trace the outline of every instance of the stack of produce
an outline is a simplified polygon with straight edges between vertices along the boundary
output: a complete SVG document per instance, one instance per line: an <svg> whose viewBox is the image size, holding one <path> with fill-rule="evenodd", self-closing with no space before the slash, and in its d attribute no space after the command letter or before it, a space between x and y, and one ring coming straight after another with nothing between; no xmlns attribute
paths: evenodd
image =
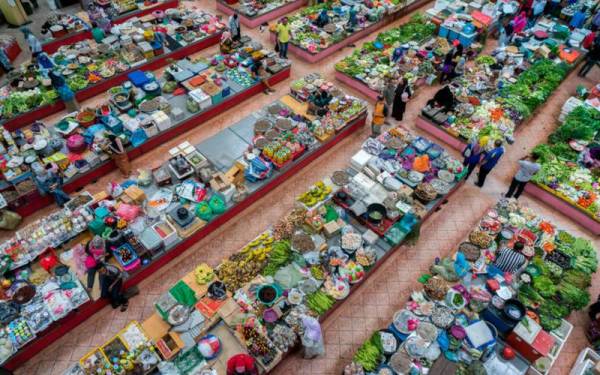
<svg viewBox="0 0 600 375"><path fill-rule="evenodd" d="M89 261L84 247L91 237L90 251L96 259L111 254L118 267L132 275L169 252L186 245L185 240L203 230L208 230L205 225L232 209L260 187L276 183L274 169L279 166L264 153L265 141L298 146L294 158L313 155L325 145L316 136L322 118L328 116L337 120L334 134L366 117L367 103L337 91L326 114L306 116L302 103L287 95L196 146L184 142L170 149L170 158L154 170L142 170L130 177L121 185L114 181L109 184L107 190L92 196L85 192L72 197L65 209L54 213L16 232L14 237L0 244L0 296L9 301L22 295L32 299L27 308L12 312L10 302L0 302L0 310L7 312L0 320L0 362L4 362L23 345L54 322L65 317L73 310L90 299L83 286ZM260 275L276 277L280 269L290 265L298 256L297 249L308 252L317 248L308 234L292 237L292 232L275 230L264 233L214 269L206 264L198 265L190 275L190 280L211 290L210 285L219 280L226 290L239 290ZM311 307L323 312L331 308L331 298L318 293L312 286ZM263 348L274 362L278 356L268 342L254 336L254 331L244 331L246 344L249 339L260 341L262 359L267 361ZM277 344L284 347L293 345L289 332L280 328ZM311 275L322 283L327 275L323 267L315 265L310 271ZM301 210L290 230L300 229L306 218L306 210ZM67 250L71 256L70 268L56 265ZM332 188L323 186L319 197L331 199ZM13 332L19 344L12 347L10 340L2 340ZM92 365L86 358L81 362L86 368ZM176 96L180 103L185 103L185 96ZM337 121L343 118L349 121L343 125ZM54 272L62 274L60 278L53 278ZM231 160L230 164L223 165L223 160ZM29 267L36 272L22 271ZM271 291L262 297L277 294ZM20 285L28 287L19 292ZM268 129L264 127L265 122L271 125ZM29 288L29 282L37 287ZM212 69L209 74L216 77Z"/></svg>
<svg viewBox="0 0 600 375"><path fill-rule="evenodd" d="M558 228L529 209L520 205L515 201L501 200L495 207L489 210L469 236L467 241L460 244L456 253L442 259L430 267L430 274L424 275L418 280L425 283L423 290L414 290L404 308L394 314L393 321L387 328L378 331L358 349L351 365L347 366L345 374L360 374L365 372L381 374L402 373L426 374L431 369L449 360L456 363L458 370L467 373L495 373L503 366L528 366L540 373L547 373L560 352L569 334L568 323L563 320L573 311L582 309L590 303L591 275L598 269L596 250L589 240L576 237ZM525 263L510 277L499 271L494 263L501 249L513 247L516 242L524 243ZM527 331L530 335L548 338L548 346L539 345L541 357L531 357L526 346L516 346ZM524 358L509 355L523 349ZM480 356L488 350L490 355Z"/></svg>
<svg viewBox="0 0 600 375"><path fill-rule="evenodd" d="M75 92L124 72L166 52L206 38L210 35L220 32L225 26L212 14L199 10L170 10L171 17L160 23L156 19L148 29L145 22L141 27L136 19L114 26L117 34L109 34L99 45L91 39L60 47L58 51L47 58L43 57L43 69L39 69L37 65L24 64L11 74L10 84L2 87L0 91L1 119L8 119L41 106L54 103L58 99L58 95L45 71L49 68L63 76L69 88Z"/></svg>
<svg viewBox="0 0 600 375"><path fill-rule="evenodd" d="M600 111L596 108L579 101L580 105L573 109L566 117L561 125L549 136L547 144L537 145L532 152L539 157L538 161L543 168L533 177L533 182L585 212L595 220L600 221L600 116Z"/></svg>
<svg viewBox="0 0 600 375"><path fill-rule="evenodd" d="M247 353L256 358L258 366L267 372L282 359L283 354L300 342L307 329L305 325L306 315L323 318L341 301L348 297L353 285L365 279L375 264L387 253L395 250L420 219L447 197L448 189L456 186L461 177L451 172L460 172L460 162L452 158L440 147L401 128L397 128L365 143L360 151L352 158L351 166L318 182L298 198L296 207L273 226L215 267L213 275L210 267L202 265L183 280L197 290L196 305L206 319L196 340L205 335L214 335L229 353ZM433 202L420 203L410 187L418 185L419 181L441 189ZM371 348L364 348L362 356L366 359L381 351L381 343L374 338ZM216 360L198 367L214 366L218 373L228 358L216 353ZM385 182L381 183L367 176L382 174L382 165L388 165ZM381 202L363 213L356 209L366 202ZM179 363L189 352L183 351L168 361L175 364ZM167 296L156 304L161 309L168 304ZM208 296L201 292L208 288ZM439 182L442 177L448 182Z"/></svg>
<svg viewBox="0 0 600 375"><path fill-rule="evenodd" d="M370 26L381 21L385 14L399 10L398 6L403 3L399 0L387 0L372 2L367 2L362 0L345 5L338 3L325 3L307 7L299 12L288 17L292 31L290 43L307 51L314 54L333 45ZM319 26L315 23L321 12L326 10L329 20L326 25ZM355 12L358 22L355 28L347 27L351 12Z"/></svg>
<svg viewBox="0 0 600 375"><path fill-rule="evenodd" d="M532 116L535 110L545 102L566 76L575 63L573 58L581 54L576 50L564 46L568 38L552 31L559 25L541 19L533 28L529 29L520 40L521 49L514 46L496 49L490 56L484 55L477 57L473 66L468 66L464 75L455 78L450 86L456 99L455 107L445 116L439 116L443 111L425 107L422 115L430 118L453 136L465 140L488 138L490 142L494 139L504 139L510 142L514 141L514 132L517 127ZM542 30L547 36L543 38L536 36Z"/></svg>
<svg viewBox="0 0 600 375"><path fill-rule="evenodd" d="M427 47L434 52L432 54L424 49L425 45L436 44L436 40L431 40L435 30L435 25L425 19L423 15L419 14L413 16L409 22L393 29L380 33L374 41L365 43L359 48L355 49L353 53L342 60L335 65L336 70L367 84L372 90L382 91L386 81L400 74L411 81L431 75L436 72L436 51L431 45ZM395 61L394 52L399 48L402 52L402 56L397 59L401 62Z"/></svg>
<svg viewBox="0 0 600 375"><path fill-rule="evenodd" d="M186 121L196 114L222 102L224 98L244 91L258 83L251 73L249 68L253 55L261 56L269 67L267 74L273 74L287 68L289 64L275 56L273 52L262 49L254 50L250 43L239 46L232 54L224 55L219 53L207 58L186 59L172 63L162 74L160 78L147 71L141 82L128 81L121 85L113 87L108 91L108 100L94 107L84 107L79 111L68 115L51 125L38 122L13 132L5 131L1 143L3 147L1 171L4 179L14 188L6 191L6 200L11 204L35 190L34 175L36 168L47 163L55 163L60 168L66 184L75 180L82 175L106 163L110 156L107 151L106 136L110 134L121 137L123 144L135 149L151 138ZM175 90L182 91L182 95L171 95Z"/></svg>

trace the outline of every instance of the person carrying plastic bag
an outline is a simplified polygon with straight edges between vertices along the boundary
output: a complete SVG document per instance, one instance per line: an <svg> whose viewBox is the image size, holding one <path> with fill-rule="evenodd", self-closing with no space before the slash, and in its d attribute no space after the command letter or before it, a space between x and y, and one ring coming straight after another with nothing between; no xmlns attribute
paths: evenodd
<svg viewBox="0 0 600 375"><path fill-rule="evenodd" d="M301 338L301 341L304 348L304 352L303 356L307 359L311 359L325 354L324 343L322 334L321 327L317 319L307 315L304 315L301 317L304 328L304 332Z"/></svg>

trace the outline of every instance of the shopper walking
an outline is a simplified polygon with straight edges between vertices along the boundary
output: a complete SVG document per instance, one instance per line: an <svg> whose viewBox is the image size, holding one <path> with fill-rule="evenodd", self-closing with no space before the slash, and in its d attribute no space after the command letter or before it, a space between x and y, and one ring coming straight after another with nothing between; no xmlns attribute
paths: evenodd
<svg viewBox="0 0 600 375"><path fill-rule="evenodd" d="M301 319L304 330L301 339L302 344L304 348L304 352L303 357L307 359L311 359L324 354L325 352L323 339L321 327L319 321L313 317L308 315L302 315Z"/></svg>
<svg viewBox="0 0 600 375"><path fill-rule="evenodd" d="M119 306L121 312L127 311L128 305L128 301L123 292L123 274L121 270L115 266L108 263L102 263L98 270L101 294L101 298L109 299L111 306L115 309Z"/></svg>
<svg viewBox="0 0 600 375"><path fill-rule="evenodd" d="M510 185L509 189L505 196L506 198L510 198L514 196L515 199L518 199L522 193L526 185L536 173L540 170L541 166L537 161L538 158L537 155L532 155L529 157L525 157L518 161L519 165L519 169L517 173L513 178Z"/></svg>
<svg viewBox="0 0 600 375"><path fill-rule="evenodd" d="M406 104L410 99L412 95L410 88L406 79L402 77L399 82L396 88L394 97L393 108L392 116L398 121L402 121L404 113L406 109Z"/></svg>
<svg viewBox="0 0 600 375"><path fill-rule="evenodd" d="M372 132L372 137L376 137L381 134L381 129L385 122L387 114L387 108L382 95L379 95L375 104L372 116L372 122L371 126Z"/></svg>
<svg viewBox="0 0 600 375"><path fill-rule="evenodd" d="M475 136L470 143L466 146L461 155L464 157L463 166L467 168L467 173L464 180L468 180L473 171L481 161L483 153L483 149L480 145L479 141Z"/></svg>
<svg viewBox="0 0 600 375"><path fill-rule="evenodd" d="M283 59L287 59L287 55L288 47L290 36L290 26L288 22L288 17L283 17L276 27L277 39L278 46L279 52L279 57Z"/></svg>
<svg viewBox="0 0 600 375"><path fill-rule="evenodd" d="M578 73L578 76L585 77L594 66L600 62L600 37L596 37L595 41L586 55L584 64Z"/></svg>
<svg viewBox="0 0 600 375"><path fill-rule="evenodd" d="M241 28L238 14L234 13L229 19L228 24L228 26L232 35L233 40L238 41L241 39Z"/></svg>
<svg viewBox="0 0 600 375"><path fill-rule="evenodd" d="M483 187L487 176L496 165L505 152L502 141L500 140L496 140L494 145L495 147L491 151L483 153L483 159L482 159L478 174L478 180L476 184L479 187Z"/></svg>
<svg viewBox="0 0 600 375"><path fill-rule="evenodd" d="M253 58L253 63L251 69L252 77L256 80L261 82L265 87L263 94L270 95L276 91L272 88L268 81L269 75L265 69L264 61L261 57Z"/></svg>

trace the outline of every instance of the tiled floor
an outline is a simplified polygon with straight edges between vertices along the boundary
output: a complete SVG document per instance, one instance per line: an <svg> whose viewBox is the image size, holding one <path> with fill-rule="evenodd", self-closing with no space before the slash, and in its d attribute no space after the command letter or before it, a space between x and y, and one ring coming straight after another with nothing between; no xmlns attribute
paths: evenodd
<svg viewBox="0 0 600 375"><path fill-rule="evenodd" d="M421 239L415 246L404 248L397 252L324 323L326 354L324 358L305 361L296 354L287 359L275 369L276 374L339 374L360 344L375 330L387 325L395 311L403 305L421 273L425 272L434 259L446 255L466 236L473 225L506 189L515 171L515 162L545 138L553 129L561 106L579 84L591 85L600 81L600 69L596 68L584 81L573 74L567 79L533 119L519 130L516 143L508 147L508 153L489 177L485 188L479 189L469 181L452 197L450 201L423 226ZM143 320L153 312L153 302L178 279L202 261L214 266L224 257L238 250L292 207L294 198L322 176L346 165L349 159L368 135L369 131L366 126L362 131L343 141L304 170L273 191L222 228L194 246L160 272L140 285L141 294L131 300L129 309L125 314L106 308L41 352L17 371L19 375L60 374L89 350L106 340L132 319ZM140 168L163 163L166 150L185 140L195 143L210 136L287 92L289 81L276 86L277 92L274 96L259 96L226 112L196 129L181 135L154 151L134 161L134 167ZM586 313L572 314L569 320L577 326L551 374L567 374L579 350L587 346L584 332ZM345 48L321 63L312 65L304 63L293 57L292 78L297 78L317 70L333 80L334 63L351 52L352 48ZM579 235L591 236L573 222L550 207L524 196L522 200L563 227ZM419 88L414 99L409 103L404 126L414 130L414 120L425 102L432 96L436 88ZM102 190L110 180L119 178L116 170L87 189L93 192ZM196 5L216 12L213 0L200 0L186 5ZM246 33L268 45L267 35L254 30L243 29ZM596 296L600 291L600 277L598 273L593 281L592 295ZM55 208L47 208L27 219L27 224ZM407 16L388 27L407 21ZM7 238L11 233L2 233L0 238ZM595 239L596 246L600 249L600 241ZM371 39L374 35L358 43Z"/></svg>

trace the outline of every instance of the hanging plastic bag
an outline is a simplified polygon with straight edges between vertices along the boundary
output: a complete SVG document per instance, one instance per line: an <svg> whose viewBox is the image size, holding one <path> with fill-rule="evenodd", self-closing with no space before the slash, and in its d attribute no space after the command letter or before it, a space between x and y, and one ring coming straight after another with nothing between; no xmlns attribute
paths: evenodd
<svg viewBox="0 0 600 375"><path fill-rule="evenodd" d="M245 176L246 180L250 182L254 182L268 178L272 172L272 165L268 162L259 157L256 157L250 160L249 167L245 171Z"/></svg>

